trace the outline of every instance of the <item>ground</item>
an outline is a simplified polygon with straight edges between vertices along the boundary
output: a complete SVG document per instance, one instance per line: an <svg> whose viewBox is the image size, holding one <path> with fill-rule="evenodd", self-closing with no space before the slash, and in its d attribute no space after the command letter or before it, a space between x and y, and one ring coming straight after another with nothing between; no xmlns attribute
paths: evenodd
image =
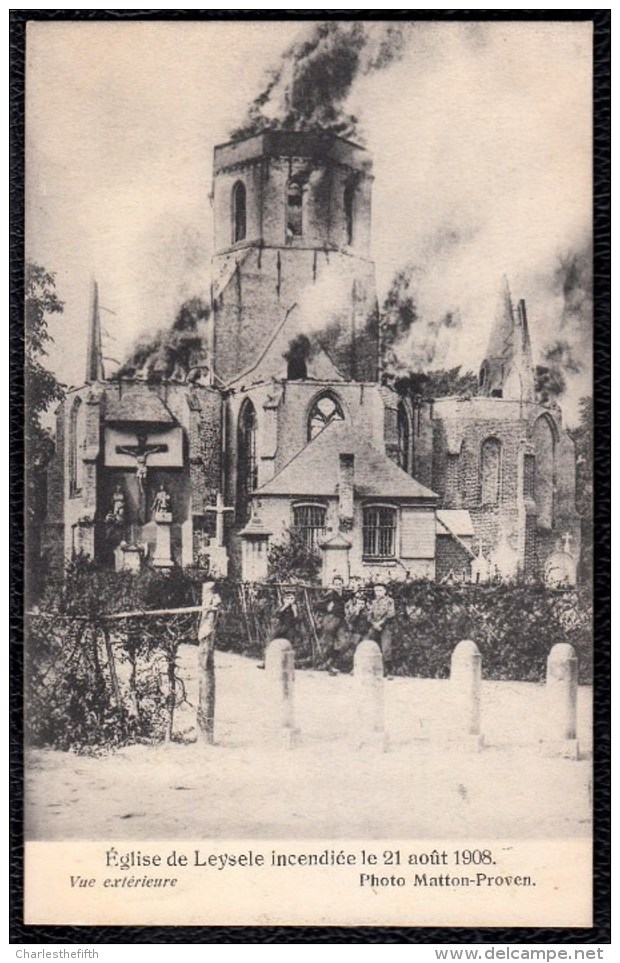
<svg viewBox="0 0 620 963"><path fill-rule="evenodd" d="M48 840L248 838L380 838L479 837L488 838L585 837L591 833L591 689L581 687L578 702L578 733L582 759L546 758L539 745L545 730L545 687L532 683L482 682L482 726L487 748L476 754L444 742L451 705L449 681L401 678L385 682L386 718L390 744L388 752L358 747L353 677L308 670L296 672L296 715L302 741L296 749L284 750L270 738L265 711L266 676L252 659L217 652L216 746L210 747L192 743L194 709L186 707L177 714L178 741L159 746L136 745L98 758L45 749L28 753L26 785L26 838ZM180 653L190 701L196 705L196 648L187 646Z"/></svg>

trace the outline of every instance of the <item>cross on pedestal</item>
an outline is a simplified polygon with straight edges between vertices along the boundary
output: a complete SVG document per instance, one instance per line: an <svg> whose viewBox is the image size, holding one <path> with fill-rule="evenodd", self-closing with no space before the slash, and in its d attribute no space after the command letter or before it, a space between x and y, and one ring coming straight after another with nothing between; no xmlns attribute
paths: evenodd
<svg viewBox="0 0 620 963"><path fill-rule="evenodd" d="M572 534L569 532L565 532L562 536L563 551L569 555L571 554L570 547L571 549L571 544L574 540Z"/></svg>
<svg viewBox="0 0 620 963"><path fill-rule="evenodd" d="M234 508L230 507L225 507L224 500L222 494L218 491L216 498L216 502L215 506L206 506L204 510L206 512L216 513L216 543L218 547L224 547L224 525L225 513L230 512L234 512Z"/></svg>

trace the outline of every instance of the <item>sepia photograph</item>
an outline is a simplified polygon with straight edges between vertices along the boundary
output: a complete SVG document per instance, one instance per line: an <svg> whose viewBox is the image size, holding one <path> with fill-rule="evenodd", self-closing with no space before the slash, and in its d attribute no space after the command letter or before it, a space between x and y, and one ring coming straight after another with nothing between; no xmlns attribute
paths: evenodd
<svg viewBox="0 0 620 963"><path fill-rule="evenodd" d="M30 923L592 926L593 429L592 130L593 23L587 20L305 19L295 19L33 20L26 24L25 171L26 596L25 601L25 903Z"/></svg>

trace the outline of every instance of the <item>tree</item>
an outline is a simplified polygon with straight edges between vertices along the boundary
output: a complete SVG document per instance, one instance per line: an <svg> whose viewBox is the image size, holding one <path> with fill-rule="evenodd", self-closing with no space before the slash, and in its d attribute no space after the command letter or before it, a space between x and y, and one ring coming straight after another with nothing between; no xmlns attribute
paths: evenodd
<svg viewBox="0 0 620 963"><path fill-rule="evenodd" d="M32 473L40 472L46 465L53 452L53 441L41 423L41 416L55 402L62 400L64 393L62 387L52 373L42 365L42 360L47 354L46 347L54 341L48 330L49 315L63 312L64 306L55 293L55 277L39 265L29 262L26 267L25 300L25 394L26 402L25 435L27 462Z"/></svg>
<svg viewBox="0 0 620 963"><path fill-rule="evenodd" d="M288 528L281 542L271 544L268 554L268 579L272 582L312 582L316 581L321 565L321 558L319 552L315 549L308 547L303 532L293 528Z"/></svg>
<svg viewBox="0 0 620 963"><path fill-rule="evenodd" d="M47 354L47 348L53 340L49 332L48 325L50 315L62 313L64 306L55 293L55 277L39 265L29 262L26 264L24 337L26 495L27 539L27 567L29 571L29 589L34 592L34 581L40 572L40 527L39 522L45 511L45 470L54 452L54 443L51 435L41 423L41 417L53 403L62 400L64 393L62 387L54 376L42 363Z"/></svg>

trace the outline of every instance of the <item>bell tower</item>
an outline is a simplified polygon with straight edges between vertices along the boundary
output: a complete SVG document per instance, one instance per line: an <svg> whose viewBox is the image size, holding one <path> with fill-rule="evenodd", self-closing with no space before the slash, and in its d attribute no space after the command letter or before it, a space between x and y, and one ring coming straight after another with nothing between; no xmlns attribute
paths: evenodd
<svg viewBox="0 0 620 963"><path fill-rule="evenodd" d="M378 359L378 337L374 264L370 257L372 161L366 149L323 131L302 132L271 130L246 139L215 147L213 185L214 237L211 358L216 376L227 384L260 369L260 377L286 377L286 347L300 333L308 337L313 351L319 345L344 380L376 380Z"/></svg>

